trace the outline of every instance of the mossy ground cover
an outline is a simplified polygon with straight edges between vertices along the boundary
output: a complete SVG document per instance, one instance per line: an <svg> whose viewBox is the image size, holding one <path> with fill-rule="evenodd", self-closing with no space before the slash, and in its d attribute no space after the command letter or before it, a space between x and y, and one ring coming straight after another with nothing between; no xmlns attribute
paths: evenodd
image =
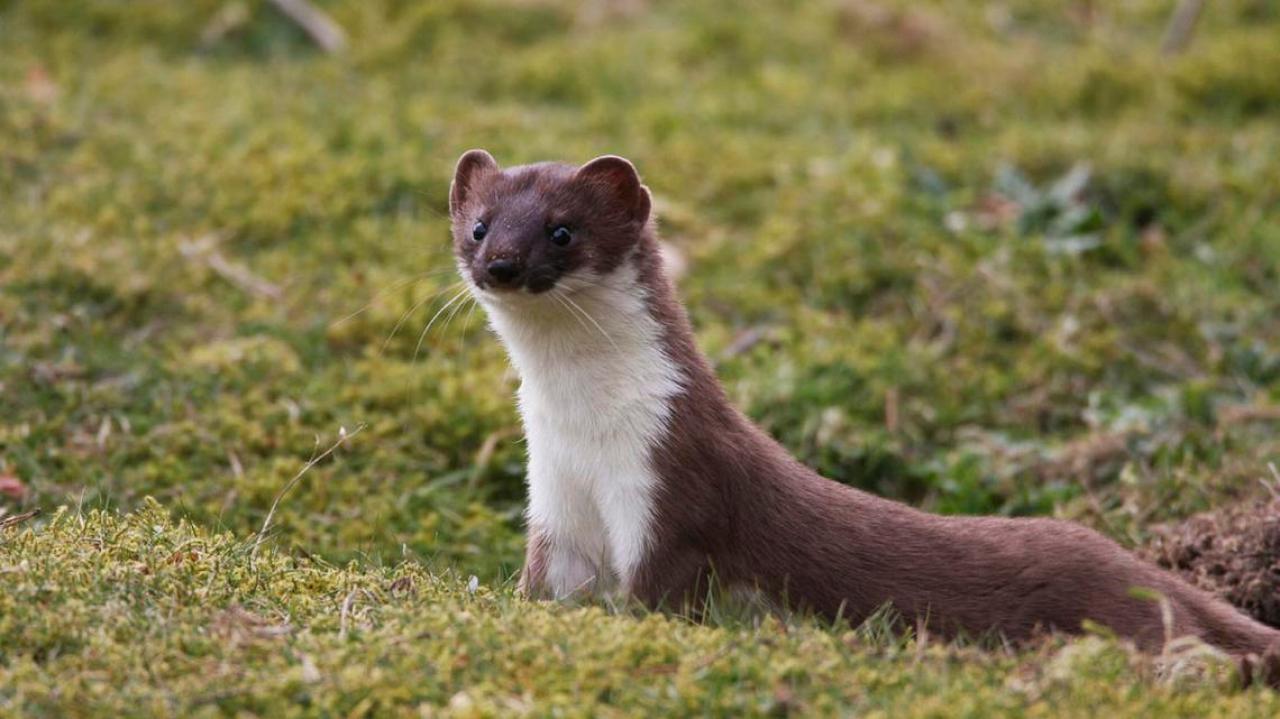
<svg viewBox="0 0 1280 719"><path fill-rule="evenodd" d="M452 296L445 197L451 164L463 149L483 145L505 163L619 153L634 159L653 190L665 234L690 262L681 284L701 339L736 402L803 459L835 479L943 512L1049 514L1085 521L1128 545L1143 543L1152 524L1263 493L1268 463L1280 457L1280 84L1280 10L1265 2L1211 3L1187 52L1170 59L1158 51L1170 3L871 3L454 1L323 3L349 35L347 52L328 57L263 2L0 2L0 467L7 515L41 506L46 514L0 537L0 710L269 711L295 701L298 712L441 708L587 712L594 702L621 711L840 709L930 713L1275 712L1271 694L1167 686L1113 644L1084 642L1011 653L929 643L923 649L805 622L687 621L593 608L561 609L514 602L508 580L519 564L522 458L510 371L477 312L447 310L425 335L420 332ZM268 544L247 553L276 496L309 458L359 426L364 429L304 476L280 504ZM404 575L414 591L390 589Z"/></svg>
<svg viewBox="0 0 1280 719"><path fill-rule="evenodd" d="M518 601L507 592L428 572L417 561L382 567L356 562L344 566L264 548L175 520L149 499L132 514L60 512L42 529L4 537L0 559L5 584L0 613L0 710L83 716L256 714L261 716L464 715L784 715L790 712L867 714L877 716L1108 716L1123 710L1138 716L1274 716L1280 709L1280 695L1268 691L1230 692L1226 675L1207 664L1183 686L1154 682L1152 663L1103 638L1050 643L1022 653L901 640L872 623L857 631L775 619L747 622L729 618L712 627L665 616Z"/></svg>

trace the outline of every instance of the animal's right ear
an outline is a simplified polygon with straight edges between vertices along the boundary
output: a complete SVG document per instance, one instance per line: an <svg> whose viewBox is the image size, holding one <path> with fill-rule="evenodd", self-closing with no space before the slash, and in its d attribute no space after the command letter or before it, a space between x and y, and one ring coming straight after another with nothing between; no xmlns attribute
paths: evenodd
<svg viewBox="0 0 1280 719"><path fill-rule="evenodd" d="M621 207L633 221L643 224L648 219L651 203L649 191L642 183L633 164L624 158L612 155L605 155L596 158L579 168L575 174L575 178L604 188L613 201Z"/></svg>
<svg viewBox="0 0 1280 719"><path fill-rule="evenodd" d="M495 159L486 151L482 149L472 149L463 154L458 160L450 190L450 214L456 214L464 204L466 199L481 180L491 174L497 173L500 169Z"/></svg>

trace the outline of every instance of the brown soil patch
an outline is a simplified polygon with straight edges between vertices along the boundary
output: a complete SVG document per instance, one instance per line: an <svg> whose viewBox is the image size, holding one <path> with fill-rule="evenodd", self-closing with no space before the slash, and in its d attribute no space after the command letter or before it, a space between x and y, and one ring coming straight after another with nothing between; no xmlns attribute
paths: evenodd
<svg viewBox="0 0 1280 719"><path fill-rule="evenodd" d="M1245 611L1259 620L1274 627L1280 627L1280 498L1269 501L1242 504L1195 516L1181 523L1158 528L1156 538L1140 553L1160 565L1173 570L1197 586L1213 593Z"/></svg>

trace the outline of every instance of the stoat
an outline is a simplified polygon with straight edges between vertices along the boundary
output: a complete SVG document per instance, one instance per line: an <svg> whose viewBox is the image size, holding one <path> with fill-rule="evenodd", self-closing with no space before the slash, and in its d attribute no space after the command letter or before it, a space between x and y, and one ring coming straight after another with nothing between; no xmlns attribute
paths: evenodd
<svg viewBox="0 0 1280 719"><path fill-rule="evenodd" d="M1159 650L1167 636L1160 603L1136 595L1135 588L1155 590L1171 610L1173 635L1193 635L1247 662L1266 656L1272 681L1280 671L1280 633L1128 552L1094 531L1064 520L937 516L825 479L801 463L730 404L710 365L696 347L690 324L664 271L648 192L630 161L607 155L581 165L543 163L502 169L488 152L472 149L458 160L450 194L453 247L460 272L520 374L518 401L528 446L527 555L519 586L528 596L560 598L608 591L623 593L651 606L696 606L711 582L764 594L774 602L857 623L884 605L942 635L997 633L1016 641L1040 631L1080 632L1086 619L1105 626L1147 650Z"/></svg>

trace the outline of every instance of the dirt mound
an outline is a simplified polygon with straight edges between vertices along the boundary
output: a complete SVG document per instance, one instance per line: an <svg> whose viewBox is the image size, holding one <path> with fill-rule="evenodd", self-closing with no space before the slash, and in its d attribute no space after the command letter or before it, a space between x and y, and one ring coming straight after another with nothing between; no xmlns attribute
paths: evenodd
<svg viewBox="0 0 1280 719"><path fill-rule="evenodd" d="M1194 584L1219 596L1272 627L1280 627L1280 498L1270 501L1243 504L1195 516L1181 523L1158 528L1155 539L1141 552L1150 560L1175 571Z"/></svg>

